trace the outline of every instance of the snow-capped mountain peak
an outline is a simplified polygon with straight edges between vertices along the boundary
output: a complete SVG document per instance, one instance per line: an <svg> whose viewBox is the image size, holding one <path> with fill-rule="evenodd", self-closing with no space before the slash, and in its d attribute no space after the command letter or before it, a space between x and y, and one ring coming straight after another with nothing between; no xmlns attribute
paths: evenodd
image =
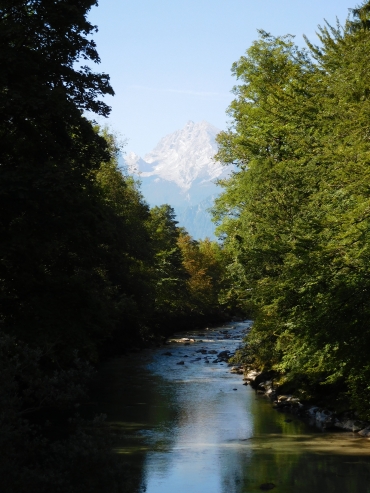
<svg viewBox="0 0 370 493"><path fill-rule="evenodd" d="M133 152L129 152L125 157L125 163L127 167L128 172L134 174L138 174L144 172L149 172L153 170L153 166L147 162L145 161L139 156Z"/></svg>
<svg viewBox="0 0 370 493"><path fill-rule="evenodd" d="M155 176L177 184L183 192L187 192L195 181L212 181L224 174L225 168L213 159L217 149L215 138L219 130L209 123L204 121L197 123L189 120L183 128L162 138L154 149L142 158L133 153L126 156L126 163L129 169L143 177Z"/></svg>
<svg viewBox="0 0 370 493"><path fill-rule="evenodd" d="M162 138L153 150L144 156L144 159L132 152L125 157L126 165L129 172L140 176L141 184L141 190L146 201L152 207L156 205L169 204L174 207L180 224L196 239L208 236L213 238L214 227L208 209L212 204L214 199L220 192L219 187L215 184L215 180L229 175L233 167L226 167L215 161L214 156L217 151L217 145L214 139L220 130L205 121L197 123L189 120L183 128Z"/></svg>

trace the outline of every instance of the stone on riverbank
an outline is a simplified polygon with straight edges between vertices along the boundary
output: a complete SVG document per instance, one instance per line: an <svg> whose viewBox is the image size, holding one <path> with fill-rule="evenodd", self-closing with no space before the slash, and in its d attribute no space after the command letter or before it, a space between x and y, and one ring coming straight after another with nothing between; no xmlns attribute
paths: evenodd
<svg viewBox="0 0 370 493"><path fill-rule="evenodd" d="M244 380L249 383L254 382L257 377L262 373L255 370L251 370L246 373L245 372Z"/></svg>
<svg viewBox="0 0 370 493"><path fill-rule="evenodd" d="M335 428L339 428L347 431L358 432L364 428L366 424L357 420L346 419L340 420L338 418L334 424Z"/></svg>
<svg viewBox="0 0 370 493"><path fill-rule="evenodd" d="M367 427L359 431L358 434L363 437L370 437L370 426Z"/></svg>
<svg viewBox="0 0 370 493"><path fill-rule="evenodd" d="M299 398L292 396L294 395L277 394L279 387L274 386L274 380L275 376L274 372L260 372L250 369L245 371L243 379L244 381L243 385L250 385L255 389L257 393L270 398L273 402L273 407L283 411L286 411L309 419L311 423L322 429L331 429L338 428L347 431L356 432L363 437L370 438L370 423L353 419L353 413L348 412L338 415L334 412L320 407L301 403Z"/></svg>

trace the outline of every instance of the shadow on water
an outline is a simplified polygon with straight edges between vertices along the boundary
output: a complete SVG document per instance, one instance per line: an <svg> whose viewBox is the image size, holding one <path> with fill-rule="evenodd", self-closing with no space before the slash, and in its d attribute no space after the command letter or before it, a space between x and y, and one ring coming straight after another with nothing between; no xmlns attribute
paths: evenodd
<svg viewBox="0 0 370 493"><path fill-rule="evenodd" d="M189 332L188 337L196 339L193 343L174 342L164 348L149 351L112 361L102 369L96 391L98 397L97 409L108 416L108 424L116 434L116 450L131 475L131 491L145 491L149 493L240 493L261 491L261 485L283 493L311 493L317 491L328 493L370 493L370 442L351 433L321 433L295 418L273 410L269 401L256 395L249 387L243 386L241 376L232 374L225 363L214 363L215 355L203 351L234 350L241 340L246 324L240 323L208 331L204 334Z"/></svg>

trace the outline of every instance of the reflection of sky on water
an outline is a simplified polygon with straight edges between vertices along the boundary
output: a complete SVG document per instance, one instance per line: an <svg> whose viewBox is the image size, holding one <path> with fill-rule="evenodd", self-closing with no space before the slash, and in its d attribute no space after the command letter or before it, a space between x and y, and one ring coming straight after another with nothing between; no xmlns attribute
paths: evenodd
<svg viewBox="0 0 370 493"><path fill-rule="evenodd" d="M174 343L160 349L143 353L132 359L119 360L107 373L115 376L110 383L102 411L107 412L110 419L127 434L119 450L127 460L130 467L141 471L141 490L150 493L249 493L260 491L260 483L275 483L275 493L311 493L317 491L324 493L370 493L370 441L361 439L350 433L323 433L309 427L292 416L292 422L284 422L287 416L272 409L270 402L258 396L248 387L243 386L241 377L230 373L227 365L211 363L217 355L205 355L195 352L201 348L220 350L237 348L238 340L218 340L219 331L208 331L207 338L202 336L203 341L189 344ZM234 323L235 328L228 332L236 335L243 325ZM196 337L196 332L189 332L188 337ZM205 363L205 356L209 357L210 364ZM194 361L195 357L201 357L201 361ZM176 365L180 361L184 361L185 365ZM173 356L165 355L169 350Z"/></svg>
<svg viewBox="0 0 370 493"><path fill-rule="evenodd" d="M245 389L242 385L241 376L231 375L226 364L221 365L212 363L217 355L204 355L196 352L202 347L219 351L235 349L240 342L240 336L233 340L220 340L202 336L202 343L197 343L186 346L180 343L175 343L158 352L147 366L151 373L161 377L170 394L167 396L179 411L177 419L167 431L171 434L172 441L170 450L161 450L152 442L154 449L145 456L145 483L147 491L152 493L180 491L205 492L222 490L219 460L220 455L231 455L240 453L235 447L235 440L252 436L252 421L248 412ZM169 350L173 356L167 357L162 354ZM180 360L185 361L185 365L175 365ZM212 362L205 365L205 356ZM193 361L197 357L201 357L201 361ZM158 389L163 396L163 389Z"/></svg>

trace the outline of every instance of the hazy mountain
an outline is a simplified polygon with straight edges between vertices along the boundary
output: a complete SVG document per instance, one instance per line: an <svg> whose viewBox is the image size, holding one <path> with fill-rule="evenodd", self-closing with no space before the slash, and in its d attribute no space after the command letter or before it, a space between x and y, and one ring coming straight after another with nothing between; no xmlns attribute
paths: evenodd
<svg viewBox="0 0 370 493"><path fill-rule="evenodd" d="M142 158L131 151L125 158L129 172L138 175L142 181L142 191L145 198L151 206L167 203L175 208L180 225L184 226L195 239L213 235L214 227L207 209L212 206L213 198L220 193L220 188L216 186L215 180L227 176L230 172L230 168L226 168L218 162L214 161L213 157L217 151L217 146L215 138L219 130L205 121L198 123L189 121L184 128L162 138L154 149Z"/></svg>
<svg viewBox="0 0 370 493"><path fill-rule="evenodd" d="M215 240L214 230L216 225L212 221L209 209L213 206L215 196L211 196L201 201L198 205L189 206L183 209L179 209L177 212L177 220L179 221L179 225L184 226L194 239L203 239L207 237Z"/></svg>

